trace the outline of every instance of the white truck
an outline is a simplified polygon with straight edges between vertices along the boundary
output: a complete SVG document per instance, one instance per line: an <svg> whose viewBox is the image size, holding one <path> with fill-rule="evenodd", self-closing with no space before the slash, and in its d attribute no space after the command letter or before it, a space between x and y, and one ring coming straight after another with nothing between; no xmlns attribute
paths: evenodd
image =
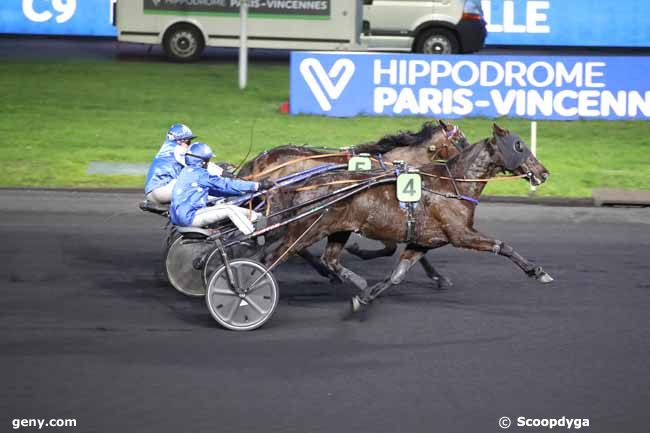
<svg viewBox="0 0 650 433"><path fill-rule="evenodd" d="M382 50L396 50L435 53L471 52L482 48L486 34L480 0L248 0L248 48L261 48L297 50L343 50L347 51ZM161 45L169 58L176 61L189 61L198 59L206 46L221 47L239 47L240 19L240 0L117 0L114 4L114 21L120 41Z"/></svg>

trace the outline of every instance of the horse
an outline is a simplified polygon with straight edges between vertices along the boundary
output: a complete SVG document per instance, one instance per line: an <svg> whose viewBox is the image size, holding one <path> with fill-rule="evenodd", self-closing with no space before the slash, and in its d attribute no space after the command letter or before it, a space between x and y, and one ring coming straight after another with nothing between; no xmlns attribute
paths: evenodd
<svg viewBox="0 0 650 433"><path fill-rule="evenodd" d="M279 146L263 152L243 165L238 172L238 176L248 180L273 180L326 163L347 163L351 156L355 154L367 153L375 156L381 155L384 161L403 160L412 165L418 165L437 160L445 160L455 155L469 144L461 130L452 124L440 121L436 122L425 122L420 130L415 133L408 131L392 135L387 135L378 141L360 144L349 148L335 150L314 148L304 146L290 145ZM378 161L373 161L374 168L382 164Z"/></svg>
<svg viewBox="0 0 650 433"><path fill-rule="evenodd" d="M469 144L463 132L455 125L440 120L436 122L425 122L417 133L408 131L386 136L376 142L366 143L354 146L344 151L330 151L302 146L286 145L267 150L242 166L238 173L241 178L258 180L263 179L274 180L293 173L327 163L347 163L351 155L363 153L379 156L386 162L401 160L413 166L418 166L435 161L446 160L456 155ZM364 289L367 285L364 279L331 259L340 253L351 233L337 233L329 236L327 245L320 260L315 257L305 249L297 253L308 262L323 276L340 281L347 280L360 289ZM362 250L355 244L346 249L351 253L365 260L393 255L397 249L397 242L385 241L383 249L372 251ZM440 273L423 257L420 262L425 272L438 286L451 285L451 281ZM384 164L376 159L373 163L373 168L379 168Z"/></svg>
<svg viewBox="0 0 650 433"><path fill-rule="evenodd" d="M420 167L423 187L422 198L413 215L416 223L412 236L407 235L408 214L398 205L395 183L377 184L331 206L319 216L315 215L292 222L282 234L282 246L290 245L295 252L306 248L326 236L345 234L355 231L368 238L384 241L406 243L397 265L383 281L364 289L352 298L352 307L354 312L367 305L388 288L401 282L410 268L428 251L450 244L455 247L494 253L508 258L529 276L543 283L554 281L540 266L536 266L522 256L509 245L479 232L473 228L475 208L487 180L504 171L526 179L533 185L540 185L548 179L549 172L533 155L519 136L494 124L491 136L466 148L458 155L449 160L446 168L433 164ZM354 172L349 174L333 173L307 180L302 187L292 193L279 191L272 192L278 202L283 199L282 207L308 201L334 189L330 184L342 178L362 180L369 178L368 174ZM268 253L265 258L266 266L275 266L285 260L286 248L279 247ZM331 256L327 258L336 267L342 247L330 252Z"/></svg>

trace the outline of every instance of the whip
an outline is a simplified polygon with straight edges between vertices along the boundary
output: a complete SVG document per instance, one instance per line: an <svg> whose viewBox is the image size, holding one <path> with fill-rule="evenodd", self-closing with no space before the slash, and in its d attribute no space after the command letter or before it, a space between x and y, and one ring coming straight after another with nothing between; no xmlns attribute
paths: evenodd
<svg viewBox="0 0 650 433"><path fill-rule="evenodd" d="M249 148L247 153L240 163L238 164L233 172L233 173L237 173L241 167L245 162L250 154L252 150L253 142L254 129L257 119L256 117L253 121L251 128L250 135L249 144Z"/></svg>

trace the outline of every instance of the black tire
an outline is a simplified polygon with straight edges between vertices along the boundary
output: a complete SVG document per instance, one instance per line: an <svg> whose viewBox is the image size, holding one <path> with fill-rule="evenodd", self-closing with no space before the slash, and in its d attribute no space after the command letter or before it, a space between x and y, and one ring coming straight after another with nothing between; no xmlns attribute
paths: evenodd
<svg viewBox="0 0 650 433"><path fill-rule="evenodd" d="M205 46L205 42L201 33L195 26L188 24L179 24L168 29L163 39L163 47L166 54L170 60L178 62L189 62L198 60Z"/></svg>
<svg viewBox="0 0 650 433"><path fill-rule="evenodd" d="M454 54L459 52L459 45L457 37L449 30L438 28L433 28L424 31L418 36L414 48L415 52L427 54Z"/></svg>

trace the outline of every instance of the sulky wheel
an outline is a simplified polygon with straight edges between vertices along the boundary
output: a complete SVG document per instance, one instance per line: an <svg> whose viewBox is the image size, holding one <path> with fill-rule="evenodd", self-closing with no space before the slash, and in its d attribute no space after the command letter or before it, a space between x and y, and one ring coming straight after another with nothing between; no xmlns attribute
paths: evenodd
<svg viewBox="0 0 650 433"><path fill-rule="evenodd" d="M180 292L189 296L199 297L205 295L205 287L203 281L201 269L195 269L194 264L195 260L200 258L215 246L212 243L188 240L178 236L171 244L165 257L165 270L167 278L171 285Z"/></svg>
<svg viewBox="0 0 650 433"><path fill-rule="evenodd" d="M174 242L175 241L180 237L181 237L181 233L180 233L176 230L174 226L173 225L169 232L166 241L166 249L168 250Z"/></svg>
<svg viewBox="0 0 650 433"><path fill-rule="evenodd" d="M206 255L203 267L202 268L202 276L205 287L207 287L210 279L215 272L223 266L223 261L220 249L216 248ZM243 243L242 243L225 248L228 257L235 257L259 259L259 255L254 254L255 252L259 252L256 244L252 247Z"/></svg>
<svg viewBox="0 0 650 433"><path fill-rule="evenodd" d="M206 302L211 314L219 324L230 330L243 331L253 330L263 325L272 315L277 305L279 296L278 286L272 274L260 263L250 259L240 258L229 262L237 286L243 289L241 294L236 293L231 286L227 274L226 267L222 266L212 275L206 291Z"/></svg>
<svg viewBox="0 0 650 433"><path fill-rule="evenodd" d="M222 258L221 253L216 247L213 251L208 254L201 272L204 285L206 288L208 285L208 283L213 274L223 266L223 262Z"/></svg>

